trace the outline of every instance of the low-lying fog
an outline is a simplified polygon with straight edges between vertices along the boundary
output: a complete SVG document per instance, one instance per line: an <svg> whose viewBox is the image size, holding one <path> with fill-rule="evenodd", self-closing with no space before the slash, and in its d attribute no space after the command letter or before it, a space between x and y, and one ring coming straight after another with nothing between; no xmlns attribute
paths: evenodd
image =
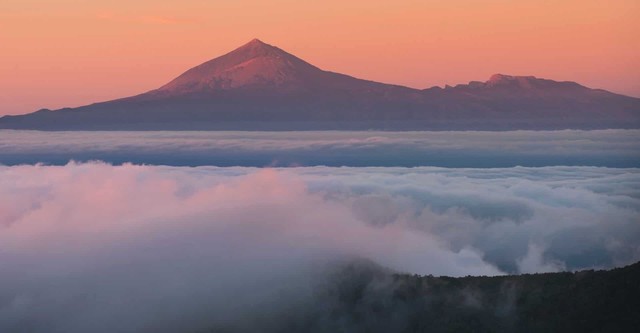
<svg viewBox="0 0 640 333"><path fill-rule="evenodd" d="M640 130L554 131L460 132L220 132L49 132L0 130L0 164L10 165L39 162L62 165L72 160L81 161L100 160L117 164L128 162L140 164L155 164L181 166L312 166L425 166L485 168L492 167L572 165L579 166L640 167Z"/></svg>
<svg viewBox="0 0 640 333"><path fill-rule="evenodd" d="M361 257L400 272L454 276L557 271L620 266L640 260L640 170L587 167L566 167L483 169L409 168L344 168L318 167L278 169L112 165L95 162L57 166L30 165L0 166L0 332L189 332L228 322L239 322L254 312L267 317L271 311L292 311L311 300L315 287L322 283L330 264Z"/></svg>

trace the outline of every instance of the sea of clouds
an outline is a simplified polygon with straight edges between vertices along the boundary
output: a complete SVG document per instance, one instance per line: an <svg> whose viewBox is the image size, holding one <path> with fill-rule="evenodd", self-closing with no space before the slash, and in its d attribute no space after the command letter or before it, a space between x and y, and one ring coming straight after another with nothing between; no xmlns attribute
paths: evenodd
<svg viewBox="0 0 640 333"><path fill-rule="evenodd" d="M463 132L378 132L374 131L302 132L130 132L123 131L105 132L52 132L0 130L0 164L11 165L27 163L42 163L63 165L72 160L81 161L100 160L118 164L129 162L140 164L156 164L180 166L200 166L205 165L228 166L386 166L494 167L571 165L578 166L640 167L640 130L609 130L587 131L573 130L549 131Z"/></svg>
<svg viewBox="0 0 640 333"><path fill-rule="evenodd" d="M640 168L561 167L484 169L307 167L303 168L189 167L117 165L94 162L57 166L35 165L0 166L0 332L187 332L239 321L251 314L268 317L270 312L283 313L312 301L315 286L322 284L331 263L362 257L399 272L453 276L540 272L617 267L640 260Z"/></svg>

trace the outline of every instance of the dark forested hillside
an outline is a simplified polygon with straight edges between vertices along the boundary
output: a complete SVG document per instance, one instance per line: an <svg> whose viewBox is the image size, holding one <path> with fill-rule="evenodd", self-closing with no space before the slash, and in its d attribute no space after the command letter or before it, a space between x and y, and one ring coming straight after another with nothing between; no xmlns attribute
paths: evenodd
<svg viewBox="0 0 640 333"><path fill-rule="evenodd" d="M636 332L640 327L640 263L608 271L589 271L492 277L467 277L457 278L393 274L371 264L356 263L344 266L334 274L332 280L314 293L314 302L283 311L279 316L259 317L253 318L242 325L223 325L213 328L212 332L263 331L268 332Z"/></svg>

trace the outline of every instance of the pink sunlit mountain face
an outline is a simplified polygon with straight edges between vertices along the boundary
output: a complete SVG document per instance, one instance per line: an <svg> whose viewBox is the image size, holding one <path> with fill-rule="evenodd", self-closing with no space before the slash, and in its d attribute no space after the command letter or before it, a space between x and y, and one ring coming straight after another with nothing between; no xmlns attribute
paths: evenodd
<svg viewBox="0 0 640 333"><path fill-rule="evenodd" d="M452 87L435 87L422 90L364 80L320 69L278 48L254 39L236 50L192 68L162 87L136 96L69 109L43 110L28 115L0 117L0 128L59 130L281 130L377 129L388 130L480 130L640 128L640 99L588 88L574 82L560 82L528 76L494 75L485 82L474 81Z"/></svg>
<svg viewBox="0 0 640 333"><path fill-rule="evenodd" d="M260 95L269 94L276 96L315 94L320 91L337 93L348 92L352 94L363 94L380 93L388 95L411 95L412 89L357 79L349 76L322 70L276 47L264 43L258 39L254 40L227 54L204 63L189 70L167 84L147 94L154 96L190 96L209 97L219 95L228 95L238 93L246 95L256 94Z"/></svg>
<svg viewBox="0 0 640 333"><path fill-rule="evenodd" d="M204 63L189 70L156 91L158 93L174 96L203 95L236 89L251 90L270 90L275 93L301 91L318 77L325 73L319 69L275 47L270 46L256 39L255 39L247 44L223 56Z"/></svg>

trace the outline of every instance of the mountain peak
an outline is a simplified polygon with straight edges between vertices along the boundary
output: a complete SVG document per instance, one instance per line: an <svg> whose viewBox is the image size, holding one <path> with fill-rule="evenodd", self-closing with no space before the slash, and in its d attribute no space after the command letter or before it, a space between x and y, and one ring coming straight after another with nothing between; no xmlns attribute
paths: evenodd
<svg viewBox="0 0 640 333"><path fill-rule="evenodd" d="M484 87L506 89L513 91L533 92L534 91L549 93L561 94L581 91L585 92L593 90L574 82L570 81L556 81L548 79L539 78L534 76L516 76L501 74L494 74L484 83Z"/></svg>
<svg viewBox="0 0 640 333"><path fill-rule="evenodd" d="M256 38L255 38L247 43L220 57L211 60L214 61L225 58L229 58L233 60L242 61L263 57L278 58L294 58L296 57L275 46L266 43Z"/></svg>
<svg viewBox="0 0 640 333"><path fill-rule="evenodd" d="M278 48L269 44L265 43L259 39L255 38L253 39L247 43L236 49L236 51L239 50L269 50L273 51L278 50L282 52L285 52Z"/></svg>
<svg viewBox="0 0 640 333"><path fill-rule="evenodd" d="M287 90L301 88L304 81L317 72L322 72L318 68L277 47L273 46L256 38L224 55L206 62L189 70L156 91L166 94L174 95L197 94L208 94L238 88L250 88L256 90L272 90L277 87Z"/></svg>
<svg viewBox="0 0 640 333"><path fill-rule="evenodd" d="M556 82L549 80L539 79L534 76L518 76L502 74L494 74L485 83L485 87L490 87L523 91L529 91L544 88L552 88Z"/></svg>
<svg viewBox="0 0 640 333"><path fill-rule="evenodd" d="M259 39L257 38L253 38L252 40L245 44L245 46L270 46Z"/></svg>
<svg viewBox="0 0 640 333"><path fill-rule="evenodd" d="M513 80L514 76L502 74L497 73L492 75L487 82L488 83L494 83L511 80L512 78Z"/></svg>
<svg viewBox="0 0 640 333"><path fill-rule="evenodd" d="M453 87L420 90L359 79L347 75L322 70L275 46L254 39L230 52L192 68L160 88L135 96L83 106L78 108L36 112L25 116L7 116L0 119L0 129L135 129L296 130L349 129L412 130L479 130L640 128L640 99L588 88L571 81L555 81L531 76L493 75L485 82L473 81Z"/></svg>
<svg viewBox="0 0 640 333"><path fill-rule="evenodd" d="M525 83L537 80L537 78L533 76L517 76L502 74L493 74L486 83L490 85L508 84L517 83Z"/></svg>

